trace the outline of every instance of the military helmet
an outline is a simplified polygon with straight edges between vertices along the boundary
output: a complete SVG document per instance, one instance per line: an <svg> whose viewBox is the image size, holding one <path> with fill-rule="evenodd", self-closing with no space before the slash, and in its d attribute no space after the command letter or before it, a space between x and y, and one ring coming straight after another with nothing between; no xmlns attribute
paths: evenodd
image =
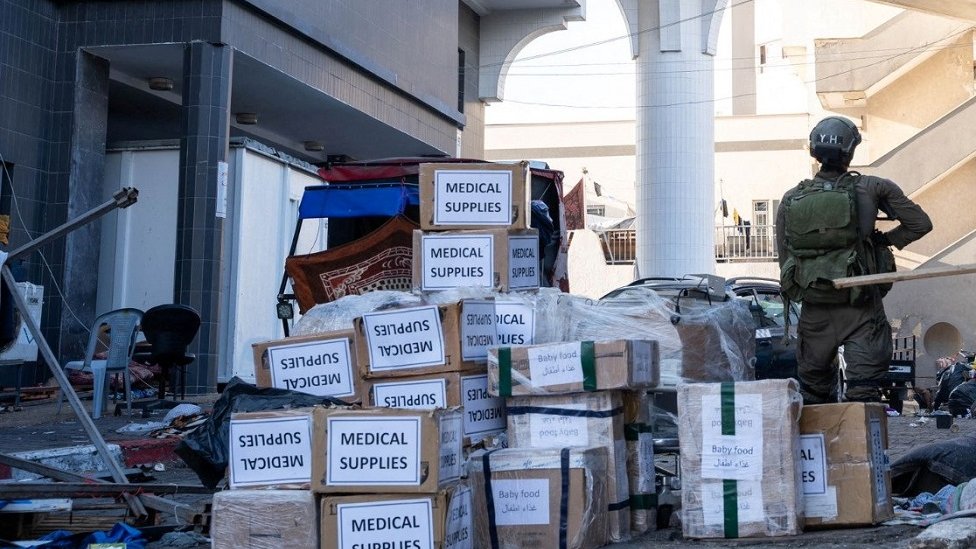
<svg viewBox="0 0 976 549"><path fill-rule="evenodd" d="M852 156L857 145L861 143L861 136L855 124L846 118L833 116L821 120L812 130L810 136L810 155L821 162L834 161L844 159L849 161Z"/></svg>

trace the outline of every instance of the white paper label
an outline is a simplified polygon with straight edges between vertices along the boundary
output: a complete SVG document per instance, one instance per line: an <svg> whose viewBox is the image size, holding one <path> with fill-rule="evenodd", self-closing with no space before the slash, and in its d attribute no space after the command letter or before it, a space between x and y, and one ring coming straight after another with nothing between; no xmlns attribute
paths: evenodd
<svg viewBox="0 0 976 549"><path fill-rule="evenodd" d="M738 524L765 522L765 517L762 496L762 487L760 481L740 481L736 481L736 500L738 511ZM715 480L702 480L702 499L703 519L704 525L723 525L725 520L725 513L724 482Z"/></svg>
<svg viewBox="0 0 976 549"><path fill-rule="evenodd" d="M433 514L431 499L401 500L382 502L336 504L338 549L362 549L366 547L399 547L415 549L434 549Z"/></svg>
<svg viewBox="0 0 976 549"><path fill-rule="evenodd" d="M486 170L434 170L434 209L433 224L438 225L476 225L507 226L512 224L512 173L508 171Z"/></svg>
<svg viewBox="0 0 976 549"><path fill-rule="evenodd" d="M734 415L735 435L722 435L722 413L721 398L719 394L702 395L702 429L703 437L701 461L701 474L704 479L758 480L762 478L763 462L762 394L735 394L734 399Z"/></svg>
<svg viewBox="0 0 976 549"><path fill-rule="evenodd" d="M581 383L585 380L581 362L581 346L579 342L528 348L527 353L532 385L538 387L564 384Z"/></svg>
<svg viewBox="0 0 976 549"><path fill-rule="evenodd" d="M442 365L446 362L443 331L437 306L411 308L364 314L362 318L367 341L370 363L370 371L375 372L425 367Z"/></svg>
<svg viewBox="0 0 976 549"><path fill-rule="evenodd" d="M834 486L827 486L823 494L804 494L804 508L805 516L811 518L820 518L826 520L834 520L838 515L838 509L836 489Z"/></svg>
<svg viewBox="0 0 976 549"><path fill-rule="evenodd" d="M800 435L800 458L797 463L800 468L803 491L803 495L812 495L825 494L827 487L827 467L824 437L823 433Z"/></svg>
<svg viewBox="0 0 976 549"><path fill-rule="evenodd" d="M463 300L461 320L462 356L464 360L481 361L487 360L488 349L492 347L523 345L532 345L534 341L535 325L534 308L527 303L516 301L507 301L501 299L493 301L477 300Z"/></svg>
<svg viewBox="0 0 976 549"><path fill-rule="evenodd" d="M373 385L373 400L375 407L385 407L411 409L423 409L446 408L446 379L435 379L422 381L377 383Z"/></svg>
<svg viewBox="0 0 976 549"><path fill-rule="evenodd" d="M539 238L535 235L530 236L509 236L509 289L531 289L539 287Z"/></svg>
<svg viewBox="0 0 976 549"><path fill-rule="evenodd" d="M328 421L327 470L326 484L330 486L356 485L419 485L421 481L420 457L421 417L383 417L369 418L329 417Z"/></svg>
<svg viewBox="0 0 976 549"><path fill-rule="evenodd" d="M271 378L273 387L300 391L319 396L331 396L340 397L353 396L355 392L353 381L353 369L350 357L350 343L348 338L337 339L268 347L267 351Z"/></svg>
<svg viewBox="0 0 976 549"><path fill-rule="evenodd" d="M439 478L442 483L460 479L462 470L463 460L461 453L462 443L462 416L460 412L441 416L440 421L440 447Z"/></svg>
<svg viewBox="0 0 976 549"><path fill-rule="evenodd" d="M464 486L456 489L451 498L448 508L448 513L446 519L444 549L473 549L472 518L472 492L469 487Z"/></svg>
<svg viewBox="0 0 976 549"><path fill-rule="evenodd" d="M873 419L869 422L870 432L871 456L873 476L875 485L876 503L884 505L888 503L889 497L886 479L888 469L887 465L883 440L882 428L880 419Z"/></svg>
<svg viewBox="0 0 976 549"><path fill-rule="evenodd" d="M300 484L309 483L311 479L311 436L310 417L299 417L246 419L232 419L229 428L229 441L230 487L282 484Z"/></svg>
<svg viewBox="0 0 976 549"><path fill-rule="evenodd" d="M462 358L469 361L487 360L487 348L498 346L496 327L496 306L494 301L478 300L463 300L461 306L461 319L460 323Z"/></svg>
<svg viewBox="0 0 976 549"><path fill-rule="evenodd" d="M568 446L589 446L589 435L586 417L576 417L565 415L541 413L530 413L529 418L529 447L538 448L560 448ZM586 410L586 406L582 404L564 404L557 406L540 406L540 408L559 409L578 411Z"/></svg>
<svg viewBox="0 0 976 549"><path fill-rule="evenodd" d="M521 525L548 525L550 520L549 503L549 479L499 479L492 481L492 486L496 524L500 526Z"/></svg>
<svg viewBox="0 0 976 549"><path fill-rule="evenodd" d="M220 218L226 218L228 207L228 162L218 161L217 166L216 188L215 217Z"/></svg>
<svg viewBox="0 0 976 549"><path fill-rule="evenodd" d="M487 375L462 377L461 383L464 419L464 434L471 439L472 444L480 440L486 435L500 432L506 430L506 422L505 403L503 397L492 397L488 392L488 386Z"/></svg>
<svg viewBox="0 0 976 549"><path fill-rule="evenodd" d="M426 291L451 289L462 287L493 287L495 283L494 278L494 238L493 234L475 235L444 235L430 234L422 236L422 266L421 289Z"/></svg>
<svg viewBox="0 0 976 549"><path fill-rule="evenodd" d="M498 346L533 345L535 341L535 311L533 306L525 302L500 300L495 300L495 324ZM487 358L487 350L484 357Z"/></svg>

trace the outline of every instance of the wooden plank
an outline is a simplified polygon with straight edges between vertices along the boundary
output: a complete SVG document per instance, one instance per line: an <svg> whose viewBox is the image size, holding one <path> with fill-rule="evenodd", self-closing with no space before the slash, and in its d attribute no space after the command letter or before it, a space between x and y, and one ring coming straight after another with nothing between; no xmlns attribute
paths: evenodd
<svg viewBox="0 0 976 549"><path fill-rule="evenodd" d="M841 289L876 284L880 284L939 277L962 275L976 273L976 263L970 264L915 269L915 270L840 278L833 280L834 288Z"/></svg>
<svg viewBox="0 0 976 549"><path fill-rule="evenodd" d="M95 495L110 496L121 496L125 494L138 494L142 493L161 494L212 494L214 490L200 486L169 484L135 483L88 483L84 482L44 483L17 482L0 484L0 499L12 499L35 498L39 496L50 497L66 497L77 498Z"/></svg>

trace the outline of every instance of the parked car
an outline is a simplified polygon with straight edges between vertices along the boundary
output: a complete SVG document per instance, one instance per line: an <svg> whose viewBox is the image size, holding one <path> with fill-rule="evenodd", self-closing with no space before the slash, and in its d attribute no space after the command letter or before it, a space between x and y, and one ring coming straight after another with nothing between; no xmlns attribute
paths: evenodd
<svg viewBox="0 0 976 549"><path fill-rule="evenodd" d="M756 335L756 363L755 370L757 379L796 377L795 337L799 313L799 304L791 304L790 311L791 336L789 345L783 339L785 324L784 305L779 292L778 280L749 277L726 279L710 275L687 275L683 277L661 277L640 279L606 294L601 299L626 299L628 293L650 289L659 295L673 301L676 313L680 314L683 310L707 308L714 303L720 303L735 299L747 301L755 323Z"/></svg>

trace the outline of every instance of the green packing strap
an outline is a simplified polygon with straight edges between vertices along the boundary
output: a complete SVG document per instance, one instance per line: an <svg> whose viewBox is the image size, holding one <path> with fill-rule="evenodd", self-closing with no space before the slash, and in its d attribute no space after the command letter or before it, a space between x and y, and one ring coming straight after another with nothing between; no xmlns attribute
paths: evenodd
<svg viewBox="0 0 976 549"><path fill-rule="evenodd" d="M737 480L723 480L724 534L726 538L738 538L738 513ZM721 384L720 393L722 435L735 435L735 384L727 382Z"/></svg>
<svg viewBox="0 0 976 549"><path fill-rule="evenodd" d="M658 504L658 498L657 494L632 494L630 497L630 508L640 510L648 510L656 508Z"/></svg>
<svg viewBox="0 0 976 549"><path fill-rule="evenodd" d="M511 375L511 347L502 347L498 349L499 379L499 396L506 397L512 396Z"/></svg>
<svg viewBox="0 0 976 549"><path fill-rule="evenodd" d="M595 367L595 347L593 341L581 341L581 362L584 378L583 386L585 391L592 392L597 390L597 385Z"/></svg>

